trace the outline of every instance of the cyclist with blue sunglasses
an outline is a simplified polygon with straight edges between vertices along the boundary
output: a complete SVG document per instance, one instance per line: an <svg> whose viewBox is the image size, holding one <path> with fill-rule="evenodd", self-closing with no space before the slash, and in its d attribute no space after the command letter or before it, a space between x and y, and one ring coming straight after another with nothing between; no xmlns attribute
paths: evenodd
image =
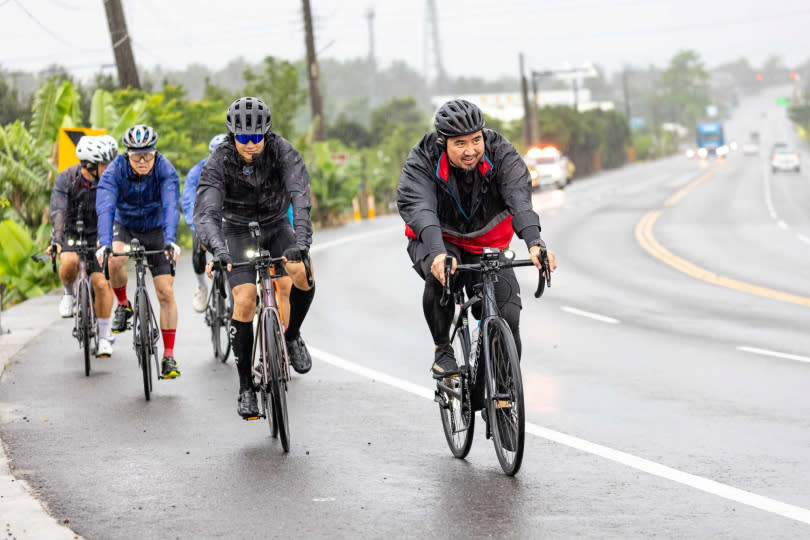
<svg viewBox="0 0 810 540"><path fill-rule="evenodd" d="M312 239L310 179L300 154L287 140L270 130L272 123L269 109L263 101L254 97L242 97L233 102L226 113L227 140L215 149L203 169L197 190L194 211L194 226L200 240L212 254L226 265L234 299L234 309L231 330L232 347L236 358L240 384L238 413L245 418L258 415L257 399L252 387L250 362L253 342L253 324L257 294L255 270L249 266L232 268L231 263L246 260L246 251L255 247L247 225L252 221L260 222L263 247L274 257L284 256L287 277L277 280L281 295L281 304L286 330L285 337L292 367L299 373L307 373L311 367L311 359L300 333L300 328L314 297L314 286L309 287L303 261L308 258ZM293 209L293 225L286 215L291 204ZM207 267L210 276L211 263Z"/></svg>

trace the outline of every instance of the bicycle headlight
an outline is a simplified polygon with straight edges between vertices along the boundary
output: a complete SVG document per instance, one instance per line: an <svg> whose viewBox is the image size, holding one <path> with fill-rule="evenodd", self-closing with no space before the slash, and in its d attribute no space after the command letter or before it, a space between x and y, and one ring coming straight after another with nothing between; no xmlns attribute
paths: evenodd
<svg viewBox="0 0 810 540"><path fill-rule="evenodd" d="M245 252L246 257L249 259L255 258L257 256L257 252L254 250L250 249Z"/></svg>
<svg viewBox="0 0 810 540"><path fill-rule="evenodd" d="M75 240L73 239L69 239L67 243L69 247L70 246L74 246L75 244Z"/></svg>
<svg viewBox="0 0 810 540"><path fill-rule="evenodd" d="M131 251L131 247L128 243L127 245L124 245L123 251L125 252L129 252Z"/></svg>
<svg viewBox="0 0 810 540"><path fill-rule="evenodd" d="M505 260L510 261L514 260L516 255L515 252L509 249L502 250L502 254Z"/></svg>

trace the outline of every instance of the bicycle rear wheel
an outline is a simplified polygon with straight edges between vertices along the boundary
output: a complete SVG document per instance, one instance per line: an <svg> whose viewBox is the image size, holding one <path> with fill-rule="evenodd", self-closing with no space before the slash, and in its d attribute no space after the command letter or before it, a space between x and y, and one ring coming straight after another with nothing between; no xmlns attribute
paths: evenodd
<svg viewBox="0 0 810 540"><path fill-rule="evenodd" d="M79 294L77 310L78 324L78 335L80 346L83 350L84 354L84 367L85 375L89 376L91 369L91 323L90 294L86 282L79 282Z"/></svg>
<svg viewBox="0 0 810 540"><path fill-rule="evenodd" d="M275 423L277 427L282 446L285 452L289 452L290 446L290 439L289 422L286 397L286 374L284 358L285 352L285 347L279 319L275 313L269 312L264 319L264 330L267 341L267 353L265 357L267 361L271 397Z"/></svg>
<svg viewBox="0 0 810 540"><path fill-rule="evenodd" d="M152 341L148 299L144 290L139 290L136 299L137 323L137 328L133 333L133 339L140 367L141 367L145 400L150 401L152 387L151 382L151 357Z"/></svg>
<svg viewBox="0 0 810 540"><path fill-rule="evenodd" d="M515 475L520 468L523 456L525 433L525 414L522 381L519 359L511 330L503 319L497 318L489 320L486 328L489 357L487 364L487 393L486 406L496 454L503 471L508 475Z"/></svg>
<svg viewBox="0 0 810 540"><path fill-rule="evenodd" d="M470 371L467 363L469 358L470 348L470 340L468 328L456 328L452 343L456 360L460 368L460 376L443 379L437 382L438 392L439 410L446 441L453 455L457 458L462 459L466 457L470 451L473 439L475 418L471 403L471 386Z"/></svg>

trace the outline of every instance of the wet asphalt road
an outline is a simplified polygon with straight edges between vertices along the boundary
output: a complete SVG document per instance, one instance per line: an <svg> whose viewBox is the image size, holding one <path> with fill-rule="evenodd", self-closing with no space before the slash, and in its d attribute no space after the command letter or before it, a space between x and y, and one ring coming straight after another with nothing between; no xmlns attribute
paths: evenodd
<svg viewBox="0 0 810 540"><path fill-rule="evenodd" d="M263 422L243 422L235 414L237 382L234 367L214 362L202 318L189 308L194 284L188 259L178 270L180 315L177 354L184 375L178 380L156 382L152 403L144 402L129 333L119 337L114 358L96 362L91 377L85 379L67 320L54 325L17 357L0 382L4 422L0 428L17 472L39 491L55 516L87 538L257 538L282 534L301 537L414 537L418 536L796 538L810 535L809 525L783 516L778 502L810 509L810 363L738 350L738 346L809 357L808 307L729 289L684 274L644 250L637 236L638 224L650 211L663 210L651 231L659 243L675 255L717 275L804 297L810 296L810 247L799 235L810 236L810 175L771 174L764 156L773 141L798 142L772 94L745 100L726 131L742 143L754 129L763 136L762 154L703 164L680 157L630 167L573 183L563 192L536 193L546 239L562 265L542 302L532 299L537 274L529 269L518 273L523 291L524 382L529 421L542 436L528 435L523 468L516 478L504 477L479 425L472 452L465 462L452 458L444 443L435 403L403 388L429 394L430 339L421 312L421 281L409 267L400 219L393 216L320 233L314 254L318 283L315 303L302 331L315 356L312 373L294 378L289 396L293 450L285 456ZM768 498L753 505L731 500L722 488L699 490L676 474L653 475L641 471L639 458ZM552 442L559 432L630 455L625 461L606 452ZM675 193L707 173L707 178L672 206L663 204ZM584 317L573 309L612 318L615 324Z"/></svg>

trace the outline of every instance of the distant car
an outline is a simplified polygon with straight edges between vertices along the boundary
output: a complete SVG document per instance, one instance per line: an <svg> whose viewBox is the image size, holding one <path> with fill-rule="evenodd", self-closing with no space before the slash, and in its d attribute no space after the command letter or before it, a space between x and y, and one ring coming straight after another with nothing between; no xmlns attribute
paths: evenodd
<svg viewBox="0 0 810 540"><path fill-rule="evenodd" d="M787 143L781 142L775 142L772 147L771 152L771 156L773 156L777 150L783 149L787 149L788 147Z"/></svg>
<svg viewBox="0 0 810 540"><path fill-rule="evenodd" d="M524 161L529 169L532 187L541 189L549 187L563 188L568 183L570 176L569 172L570 170L568 158L562 155L558 149L552 146L548 146L543 148L534 147L529 150L524 158Z"/></svg>
<svg viewBox="0 0 810 540"><path fill-rule="evenodd" d="M773 152L771 158L771 168L773 173L780 171L791 171L800 172L801 166L801 162L799 152L791 151L785 147L780 147Z"/></svg>
<svg viewBox="0 0 810 540"><path fill-rule="evenodd" d="M685 156L689 159L693 159L696 157L696 153L695 149L691 148L688 148L685 152Z"/></svg>
<svg viewBox="0 0 810 540"><path fill-rule="evenodd" d="M758 155L759 151L759 145L753 142L743 143L742 149L743 155L750 156L754 156Z"/></svg>

